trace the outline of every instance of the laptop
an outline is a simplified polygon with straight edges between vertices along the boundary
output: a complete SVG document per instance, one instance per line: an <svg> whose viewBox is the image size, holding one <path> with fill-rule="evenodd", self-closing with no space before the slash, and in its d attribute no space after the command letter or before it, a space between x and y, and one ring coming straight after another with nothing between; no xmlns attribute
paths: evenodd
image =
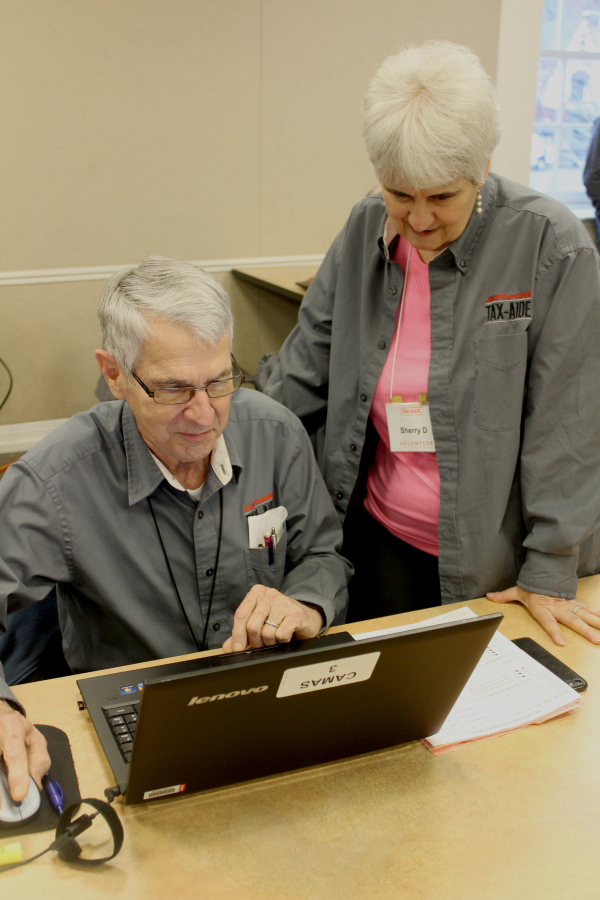
<svg viewBox="0 0 600 900"><path fill-rule="evenodd" d="M349 633L327 634L316 638L269 647L81 678L76 681L126 804L211 789L387 748L435 734L444 722L503 617L501 612L466 620L432 625L421 623L408 631L356 640Z"/></svg>

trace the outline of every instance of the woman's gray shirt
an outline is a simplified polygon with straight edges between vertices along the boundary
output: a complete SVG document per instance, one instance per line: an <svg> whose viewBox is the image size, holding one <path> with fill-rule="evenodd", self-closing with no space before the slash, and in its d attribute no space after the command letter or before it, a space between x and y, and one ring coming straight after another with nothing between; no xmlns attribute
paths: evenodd
<svg viewBox="0 0 600 900"><path fill-rule="evenodd" d="M560 203L491 173L483 188L483 214L473 214L463 234L428 264L431 295L431 353L428 393L441 482L439 525L439 568L443 603L461 601L518 584L528 590L563 598L575 597L577 576L599 571L600 485L600 271L598 254L582 224ZM283 346L265 392L291 409L310 427L326 417L324 478L342 520L356 483L373 394L389 350L404 276L384 242L386 211L380 194L359 202L327 254L300 308L298 324Z"/></svg>

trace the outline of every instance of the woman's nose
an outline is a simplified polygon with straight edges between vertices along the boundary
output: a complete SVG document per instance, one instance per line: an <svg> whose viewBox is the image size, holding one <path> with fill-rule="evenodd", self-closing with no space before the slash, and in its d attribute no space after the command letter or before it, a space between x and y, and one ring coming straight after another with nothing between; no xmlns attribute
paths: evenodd
<svg viewBox="0 0 600 900"><path fill-rule="evenodd" d="M418 204L413 207L409 214L408 219L411 228L416 232L422 232L430 229L434 223L435 219L433 211L424 204Z"/></svg>

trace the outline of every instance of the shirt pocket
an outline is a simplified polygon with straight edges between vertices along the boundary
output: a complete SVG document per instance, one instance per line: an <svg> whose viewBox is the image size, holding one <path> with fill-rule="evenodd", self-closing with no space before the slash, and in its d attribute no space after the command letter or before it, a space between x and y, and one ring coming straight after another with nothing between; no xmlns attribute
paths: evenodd
<svg viewBox="0 0 600 900"><path fill-rule="evenodd" d="M254 585L259 584L279 589L283 581L285 573L286 543L286 533L284 528L281 538L277 543L273 565L268 564L268 550L264 548L246 549L244 551L248 590L250 590Z"/></svg>
<svg viewBox="0 0 600 900"><path fill-rule="evenodd" d="M475 422L479 428L486 431L501 432L516 430L520 428L524 395L525 378L527 366L527 333L489 336L475 342L475 393L474 414Z"/></svg>

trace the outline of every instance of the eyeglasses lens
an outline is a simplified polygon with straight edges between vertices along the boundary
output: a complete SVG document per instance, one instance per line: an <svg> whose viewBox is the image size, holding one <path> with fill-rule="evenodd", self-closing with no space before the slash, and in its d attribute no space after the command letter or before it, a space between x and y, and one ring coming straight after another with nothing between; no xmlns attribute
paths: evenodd
<svg viewBox="0 0 600 900"><path fill-rule="evenodd" d="M194 389L188 387L180 388L159 389L154 391L154 401L159 404L170 405L182 404L190 401L194 394ZM211 383L205 387L209 398L214 399L226 396L238 390L242 381L242 375L240 374L228 379Z"/></svg>
<svg viewBox="0 0 600 900"><path fill-rule="evenodd" d="M219 398L230 394L236 391L240 387L242 379L242 375L237 375L229 379L212 383L207 386L207 393L210 398Z"/></svg>

